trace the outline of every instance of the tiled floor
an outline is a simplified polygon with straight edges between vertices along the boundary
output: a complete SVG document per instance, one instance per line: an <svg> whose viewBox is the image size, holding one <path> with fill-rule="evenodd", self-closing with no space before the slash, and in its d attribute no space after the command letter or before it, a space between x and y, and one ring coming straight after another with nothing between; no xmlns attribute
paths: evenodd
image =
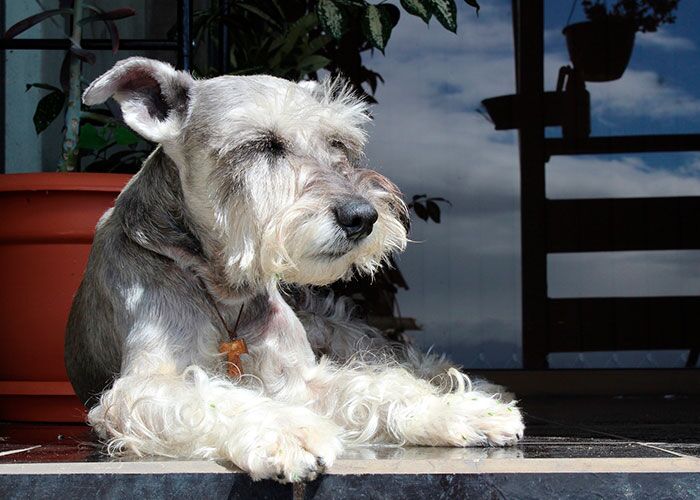
<svg viewBox="0 0 700 500"><path fill-rule="evenodd" d="M538 498L541 491L549 490L556 497L584 498L597 495L614 497L626 490L632 498L700 498L700 399L675 397L641 398L550 398L528 398L521 403L527 414L526 438L517 446L510 448L478 448L364 447L350 449L324 477L296 492L295 497L314 498L341 498L339 492L370 498L394 498L440 492L436 497L452 498L463 495L490 498L491 493L507 498ZM88 491L94 480L90 474L110 479L102 486L115 497L129 494L134 474L140 478L143 495L160 491L187 491L216 483L222 496L235 498L239 491L257 492L263 497L287 498L293 493L270 483L252 483L243 475L231 475L231 464L130 458L117 461L106 456L94 441L88 428L80 425L36 425L0 423L0 492L4 481L18 492L37 494L32 477L37 474L52 478L50 483L64 491ZM381 479L359 481L369 475ZM364 495L371 482L372 495ZM653 497L656 489L664 494Z"/></svg>
<svg viewBox="0 0 700 500"><path fill-rule="evenodd" d="M528 398L521 403L526 413L527 423L526 437L517 447L504 449L497 448L469 449L464 455L487 458L574 458L671 457L686 456L700 458L700 399L683 397L635 398L548 398ZM27 424L0 423L0 463L109 461L95 442L88 427L81 425ZM397 457L407 452L401 448L382 448L385 455L391 452Z"/></svg>

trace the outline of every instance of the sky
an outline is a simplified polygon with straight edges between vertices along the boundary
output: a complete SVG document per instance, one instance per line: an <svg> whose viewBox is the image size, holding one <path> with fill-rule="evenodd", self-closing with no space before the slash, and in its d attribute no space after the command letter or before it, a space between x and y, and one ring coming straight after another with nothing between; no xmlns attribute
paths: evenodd
<svg viewBox="0 0 700 500"><path fill-rule="evenodd" d="M416 318L424 329L413 336L420 345L449 352L452 358L468 367L516 368L521 366L519 174L516 133L496 130L477 110L482 99L515 92L510 0L483 0L479 18L464 2L459 3L459 26L457 35L448 32L433 20L429 26L404 12L383 56L377 52L365 62L387 80L378 90L368 155L372 165L392 178L407 195L424 194L448 198L454 206L444 208L441 225L414 220L411 244L399 261L411 289L398 295L402 314ZM700 132L700 33L695 20L700 19L700 2L681 0L677 22L655 33L639 35L629 68L619 82L589 84L593 110L592 123L593 135ZM549 290L552 297L601 296L679 295L700 294L700 252L627 252L559 255L549 258ZM592 157L557 157L547 165L547 196L560 198L700 195L700 154L628 155ZM571 2L547 0L545 18L545 86L553 91L559 67L569 62L561 30L566 24ZM549 360L555 366L676 366L684 362L683 352L650 354L557 355ZM571 21L584 20L579 6Z"/></svg>

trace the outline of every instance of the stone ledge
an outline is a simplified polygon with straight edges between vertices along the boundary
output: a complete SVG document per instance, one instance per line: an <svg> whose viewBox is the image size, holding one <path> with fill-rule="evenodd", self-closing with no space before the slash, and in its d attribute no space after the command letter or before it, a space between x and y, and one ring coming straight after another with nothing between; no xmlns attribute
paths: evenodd
<svg viewBox="0 0 700 500"><path fill-rule="evenodd" d="M508 458L463 460L435 458L431 459L339 459L325 475L408 475L443 474L462 475L489 474L597 474L611 473L622 474L647 473L700 473L700 459L688 457L656 458ZM152 460L134 461L45 463L24 463L0 464L0 475L52 475L157 474L222 474L241 473L240 469L229 463L212 461Z"/></svg>

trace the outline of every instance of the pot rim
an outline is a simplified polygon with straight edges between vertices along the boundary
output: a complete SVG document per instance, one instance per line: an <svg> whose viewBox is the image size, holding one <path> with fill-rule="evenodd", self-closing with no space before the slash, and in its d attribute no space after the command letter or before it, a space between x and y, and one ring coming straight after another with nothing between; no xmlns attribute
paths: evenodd
<svg viewBox="0 0 700 500"><path fill-rule="evenodd" d="M128 174L108 174L102 173L44 172L42 173L22 173L0 174L0 193L9 192L61 191L86 191L109 192L120 192L133 176Z"/></svg>

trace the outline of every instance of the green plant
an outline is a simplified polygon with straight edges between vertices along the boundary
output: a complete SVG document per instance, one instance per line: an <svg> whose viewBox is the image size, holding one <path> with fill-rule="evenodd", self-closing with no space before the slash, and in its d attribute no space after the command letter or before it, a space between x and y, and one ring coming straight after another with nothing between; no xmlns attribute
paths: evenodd
<svg viewBox="0 0 700 500"><path fill-rule="evenodd" d="M4 39L13 38L31 27L55 16L72 16L71 31L66 37L70 42L70 48L66 53L59 73L60 88L46 83L32 83L25 85L28 92L32 87L50 92L39 100L33 118L36 133L40 134L64 112L64 139L58 169L62 171L73 171L79 168L79 152L84 155L93 157L97 160L107 160L106 154L114 147L127 147L127 151L118 151L119 158L129 161L129 153L139 152L138 157L142 150L137 147L145 142L116 120L107 110L84 110L80 102L81 90L81 63L95 64L95 54L82 48L80 44L84 26L97 22L104 23L111 38L113 54L119 50L119 32L115 21L136 15L132 8L120 8L109 11L105 11L94 5L86 3L81 0L62 2L62 8L49 10L30 16L17 22L5 32ZM118 160L112 155L110 159Z"/></svg>
<svg viewBox="0 0 700 500"><path fill-rule="evenodd" d="M393 29L399 21L401 12L397 6L385 2L371 3L366 0L246 0L230 2L229 11L222 15L216 1L207 9L197 12L194 25L195 53L200 55L193 72L201 76L215 76L223 72L210 62L212 54L206 54L203 64L201 53L209 44L203 43L205 37L221 48L216 33L220 23L226 24L231 34L230 45L225 48L232 70L227 74L264 73L290 79L316 78L319 70L326 70L333 74L341 74L371 102L382 76L363 64L362 53L376 49L384 53ZM41 133L64 112L64 139L58 170L67 171L79 170L80 156L90 161L82 170L135 172L153 146L134 135L115 118L108 108L84 109L80 105L81 84L80 75L81 63L95 64L95 55L81 47L82 30L85 25L97 22L105 23L112 42L112 50L116 53L119 47L119 33L115 21L135 15L132 8L122 8L106 11L80 0L63 0L59 9L48 10L19 21L5 32L4 38L12 38L41 22L55 16L72 16L72 31L65 36L71 41L71 46L64 59L59 75L60 87L41 82L27 84L27 90L34 88L48 92L38 103L33 118L37 134ZM433 16L445 28L453 32L457 30L456 0L400 0L401 7L409 14L420 17L427 24ZM463 0L478 13L480 7L476 0Z"/></svg>
<svg viewBox="0 0 700 500"><path fill-rule="evenodd" d="M608 7L606 0L582 0L581 4L585 13L589 20L593 21L605 19L612 16L630 21L640 32L655 32L661 24L671 24L675 22L675 12L678 6L679 0L619 0Z"/></svg>
<svg viewBox="0 0 700 500"><path fill-rule="evenodd" d="M254 1L231 2L228 12L222 15L217 6L197 12L194 29L197 50L201 52L209 46L204 40L210 40L220 53L222 48L217 30L222 22L230 31L230 45L224 48L232 74L266 73L289 79L316 78L319 70L324 69L334 74L341 74L372 102L379 81L383 82L381 75L365 66L362 59L362 53L376 49L384 53L394 28L400 20L401 11L397 6L387 3L371 3L366 0L260 0ZM401 7L408 13L419 17L427 24L433 16L445 28L453 32L457 30L457 12L455 0L401 0ZM222 68L217 68L210 56L205 63L198 57L197 72L207 77L220 74ZM464 1L478 11L480 5L474 0Z"/></svg>

